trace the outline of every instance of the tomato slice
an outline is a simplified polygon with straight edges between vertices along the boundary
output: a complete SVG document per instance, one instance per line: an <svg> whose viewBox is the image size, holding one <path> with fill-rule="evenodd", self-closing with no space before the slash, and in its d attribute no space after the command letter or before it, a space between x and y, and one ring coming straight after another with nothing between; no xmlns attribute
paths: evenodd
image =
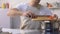
<svg viewBox="0 0 60 34"><path fill-rule="evenodd" d="M54 16L49 16L48 18L52 20L54 19Z"/></svg>

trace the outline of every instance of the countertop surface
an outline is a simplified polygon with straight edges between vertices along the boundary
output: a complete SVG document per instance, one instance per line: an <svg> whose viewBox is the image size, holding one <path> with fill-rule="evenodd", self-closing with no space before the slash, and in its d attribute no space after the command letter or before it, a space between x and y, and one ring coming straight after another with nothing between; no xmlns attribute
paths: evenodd
<svg viewBox="0 0 60 34"><path fill-rule="evenodd" d="M2 32L8 32L14 34L18 34L25 33L29 34L27 33L31 34L29 33L36 34L40 34L40 31L38 30L25 30L15 29L3 28L2 27Z"/></svg>

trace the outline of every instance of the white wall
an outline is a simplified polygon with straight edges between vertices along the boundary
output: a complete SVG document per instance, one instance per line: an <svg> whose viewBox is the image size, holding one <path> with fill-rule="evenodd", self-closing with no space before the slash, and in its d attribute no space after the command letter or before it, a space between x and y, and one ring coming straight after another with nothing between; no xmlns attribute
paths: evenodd
<svg viewBox="0 0 60 34"><path fill-rule="evenodd" d="M26 0L9 0L10 6L12 8L16 6L18 4L25 1Z"/></svg>
<svg viewBox="0 0 60 34"><path fill-rule="evenodd" d="M9 0L10 4L10 7L14 7L18 4L22 2L29 2L29 0ZM45 4L47 2L51 3L55 2L59 2L60 0L41 0L41 4Z"/></svg>

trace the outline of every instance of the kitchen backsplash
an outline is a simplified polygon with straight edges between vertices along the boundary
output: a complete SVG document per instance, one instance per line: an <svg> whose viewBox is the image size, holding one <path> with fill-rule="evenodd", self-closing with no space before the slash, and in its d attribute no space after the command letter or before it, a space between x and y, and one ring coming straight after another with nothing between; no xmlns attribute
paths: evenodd
<svg viewBox="0 0 60 34"><path fill-rule="evenodd" d="M9 2L10 4L10 8L13 8L18 4L22 2L29 2L29 0L0 0L0 6L1 8L1 4L4 3ZM60 0L41 0L41 4L46 6L46 2L52 3L55 2L59 2Z"/></svg>

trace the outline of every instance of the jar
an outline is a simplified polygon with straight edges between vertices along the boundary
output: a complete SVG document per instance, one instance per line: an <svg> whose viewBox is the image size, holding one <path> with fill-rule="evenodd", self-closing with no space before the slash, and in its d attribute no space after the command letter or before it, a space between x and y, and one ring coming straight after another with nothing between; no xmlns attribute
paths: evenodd
<svg viewBox="0 0 60 34"><path fill-rule="evenodd" d="M9 8L9 3L6 3L6 8Z"/></svg>

